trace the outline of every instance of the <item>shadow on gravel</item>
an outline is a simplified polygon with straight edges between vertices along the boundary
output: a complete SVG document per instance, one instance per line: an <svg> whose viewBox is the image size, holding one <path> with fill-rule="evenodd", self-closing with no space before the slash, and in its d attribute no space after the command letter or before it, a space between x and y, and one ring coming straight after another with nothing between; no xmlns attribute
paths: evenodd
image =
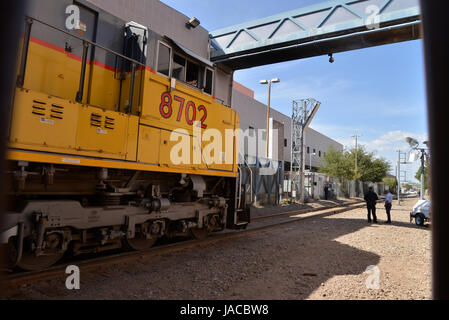
<svg viewBox="0 0 449 320"><path fill-rule="evenodd" d="M321 287L323 283L336 276L345 275L359 275L364 274L368 267L377 265L380 260L380 256L374 253L343 244L335 240L340 237L357 232L364 228L371 227L368 223L360 219L325 219L332 214L323 214L318 218L287 226L275 245L268 248L262 239L260 243L261 253L266 261L265 270L258 278L246 279L240 284L236 284L232 291L236 294L231 299L249 299L300 300L307 299L313 292ZM366 290L366 282L367 274L359 284L361 292ZM336 292L326 292L335 296ZM326 294L322 298L326 299Z"/></svg>
<svg viewBox="0 0 449 320"><path fill-rule="evenodd" d="M417 225L413 223L397 222L393 221L391 225L393 226L400 227L416 229L427 230L431 231L429 230L431 229L430 226L431 226L430 224L426 224L423 226L417 226Z"/></svg>
<svg viewBox="0 0 449 320"><path fill-rule="evenodd" d="M326 282L336 276L348 275L363 276L358 278L359 283L350 283L354 290L354 297L357 298L357 292L367 292L366 281L371 274L364 274L369 266L377 266L380 261L380 256L372 252L359 249L355 247L341 243L336 239L348 235L355 236L351 241L357 241L358 236L354 234L365 228L373 228L373 240L369 239L369 234L360 237L361 242L366 241L370 243L363 244L369 246L376 242L375 228L391 228L391 232L399 232L395 227L427 230L404 222L393 222L390 226L381 222L377 224L369 224L363 219L325 219L331 214L324 214L315 219L285 227L285 231L277 242L285 243L261 250L260 254L267 257L265 271L258 279L247 279L232 290L237 294L232 298L241 299L272 299L279 300L290 299L301 300L306 299ZM338 292L339 288L330 286L318 299L324 299L328 296L339 296ZM260 247L267 246L260 240Z"/></svg>

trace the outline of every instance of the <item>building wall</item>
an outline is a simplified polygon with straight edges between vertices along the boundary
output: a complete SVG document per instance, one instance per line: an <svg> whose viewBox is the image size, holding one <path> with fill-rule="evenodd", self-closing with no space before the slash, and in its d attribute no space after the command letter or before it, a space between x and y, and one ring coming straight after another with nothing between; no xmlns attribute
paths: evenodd
<svg viewBox="0 0 449 320"><path fill-rule="evenodd" d="M251 98L254 99L255 93L254 91L244 86L237 82L234 82L233 85L233 89L241 93L242 93Z"/></svg>
<svg viewBox="0 0 449 320"><path fill-rule="evenodd" d="M336 141L322 134L311 128L308 128L305 133L306 159L306 166L310 166L310 156L315 150L316 154L314 157L312 154L312 168L317 168L322 166L325 153L327 153L331 145L336 151L342 151L344 148L344 146ZM309 150L306 148L309 147Z"/></svg>
<svg viewBox="0 0 449 320"><path fill-rule="evenodd" d="M240 125L242 130L248 130L250 127L256 130L255 136L258 129L266 130L267 122L267 106L262 103L239 91L233 89L232 100L232 106L239 114L241 123ZM273 118L274 127L279 131L278 139L275 142L278 148L272 152L279 155L274 159L283 161L289 157L291 147L290 140L290 131L286 126L290 127L291 119L279 112L273 109L271 109L270 117ZM256 152L249 152L250 148L246 147L245 150L245 154L249 154L251 156L265 157L266 148L265 145L266 141L265 135L258 138ZM280 141L284 141L285 138L289 141L286 149L283 143L279 144ZM240 141L241 145L246 142Z"/></svg>
<svg viewBox="0 0 449 320"><path fill-rule="evenodd" d="M234 86L233 94L232 107L239 113L241 122L241 128L246 131L250 127L257 129L266 129L266 118L267 106L253 98L251 94L246 94L252 90L248 89L243 91L241 83ZM279 157L274 160L279 160L287 162L291 162L291 116L288 116L272 108L270 114L274 124L273 127L278 129L279 134L277 144ZM336 141L308 127L305 134L305 145L309 147L309 151L316 150L317 155L312 157L312 167L317 168L322 164L324 153L328 151L331 145L337 150L343 150L344 146ZM259 156L264 157L265 153L265 140L259 141L257 150ZM308 154L306 149L306 167L308 167L310 162L310 154ZM248 148L246 147L246 154L248 154ZM285 147L285 138L287 142ZM239 142L244 144L244 141ZM256 154L249 154L253 156Z"/></svg>

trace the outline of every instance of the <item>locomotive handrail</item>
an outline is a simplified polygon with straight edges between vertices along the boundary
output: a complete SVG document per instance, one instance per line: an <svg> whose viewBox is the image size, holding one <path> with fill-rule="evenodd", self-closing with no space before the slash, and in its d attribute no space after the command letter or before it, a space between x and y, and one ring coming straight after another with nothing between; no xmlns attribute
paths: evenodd
<svg viewBox="0 0 449 320"><path fill-rule="evenodd" d="M81 41L86 42L89 44L102 49L117 56L136 64L141 66L144 67L147 65L124 55L116 52L101 45L91 41L82 38L78 36L72 34L64 30L57 27L51 25L38 19L32 17L26 16L26 19L30 19L37 22L68 35Z"/></svg>
<svg viewBox="0 0 449 320"><path fill-rule="evenodd" d="M35 18L29 16L25 16L26 24L23 49L21 59L20 69L17 81L17 86L21 88L23 87L25 79L26 68L32 24L36 22L76 39L82 41L83 45L82 65L80 75L79 88L75 98L77 102L82 102L83 96L88 50L89 46L100 48L111 54L115 55L116 59L119 57L131 63L131 83L129 95L129 103L126 113L131 113L132 106L134 95L134 91L135 75L137 67L138 66L145 68L147 65L136 60L114 51L94 42L87 40L47 23Z"/></svg>
<svg viewBox="0 0 449 320"><path fill-rule="evenodd" d="M244 158L244 162L246 166L249 170L250 172L250 183L251 189L250 187L251 193L251 204L253 204L253 172L246 159L247 158Z"/></svg>

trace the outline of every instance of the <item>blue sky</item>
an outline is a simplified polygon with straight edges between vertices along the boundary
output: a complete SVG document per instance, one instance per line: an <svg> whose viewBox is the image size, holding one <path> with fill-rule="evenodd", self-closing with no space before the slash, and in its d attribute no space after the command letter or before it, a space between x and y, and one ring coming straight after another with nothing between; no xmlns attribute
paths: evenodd
<svg viewBox="0 0 449 320"><path fill-rule="evenodd" d="M290 116L292 100L307 98L314 98L323 103L311 126L311 127L336 140L349 148L355 146L352 136L356 133L364 135L359 141L369 150L390 161L394 174L397 157L397 150L408 151L407 145L404 141L405 137L412 136L421 141L427 140L427 121L422 40L413 41L335 54L335 63L329 64L327 56L323 56L237 71L235 75L235 80L255 91L256 100L267 103L267 87L259 84L259 80L280 77L281 84L274 84L272 94L272 106ZM317 3L320 1L301 0L267 1L263 0L164 0L163 2L189 16L197 16L203 27L211 31ZM407 179L413 181L419 163L402 166L407 172Z"/></svg>

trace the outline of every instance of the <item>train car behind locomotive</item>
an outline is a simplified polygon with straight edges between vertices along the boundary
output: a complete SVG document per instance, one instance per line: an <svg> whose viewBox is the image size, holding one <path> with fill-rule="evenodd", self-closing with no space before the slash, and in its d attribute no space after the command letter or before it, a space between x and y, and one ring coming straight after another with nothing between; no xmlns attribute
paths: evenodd
<svg viewBox="0 0 449 320"><path fill-rule="evenodd" d="M151 247L159 237L192 236L204 239L210 232L247 227L250 218L242 194L237 163L239 118L234 110L217 102L213 94L217 85L216 66L174 40L159 34L136 22L122 20L97 7L67 0L30 1L24 26L16 89L9 130L8 169L5 178L8 185L6 227L0 231L0 243L9 246L10 267L34 270L45 268L57 262L68 249L75 254L94 253L124 246L137 250L145 250ZM211 148L211 144L225 148Z"/></svg>

